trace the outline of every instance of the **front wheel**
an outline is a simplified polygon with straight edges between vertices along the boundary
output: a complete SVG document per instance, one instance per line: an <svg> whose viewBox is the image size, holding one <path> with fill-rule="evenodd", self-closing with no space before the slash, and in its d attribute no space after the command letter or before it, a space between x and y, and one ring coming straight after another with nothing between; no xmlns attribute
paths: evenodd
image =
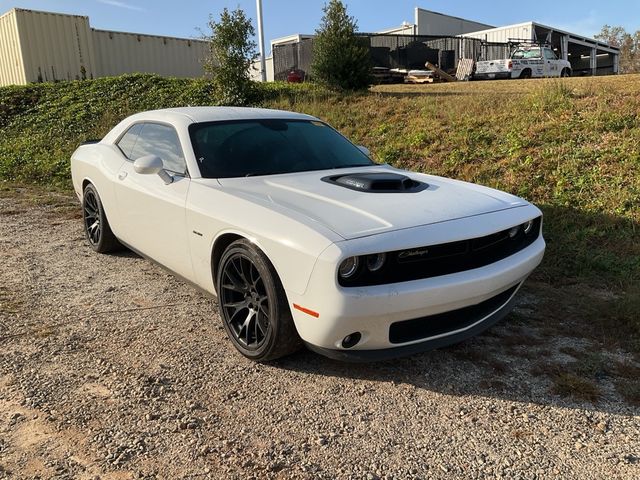
<svg viewBox="0 0 640 480"><path fill-rule="evenodd" d="M302 345L293 321L284 290L274 268L264 253L247 240L241 239L231 244L223 254L218 267L216 281L219 307L225 330L237 350L249 359L257 361L269 361L285 356L297 350Z"/></svg>
<svg viewBox="0 0 640 480"><path fill-rule="evenodd" d="M115 236L112 232L108 221L100 198L96 189L92 184L88 184L85 188L83 192L82 206L83 210L83 221L85 234L88 241L93 250L99 253L107 253L121 248L121 245Z"/></svg>

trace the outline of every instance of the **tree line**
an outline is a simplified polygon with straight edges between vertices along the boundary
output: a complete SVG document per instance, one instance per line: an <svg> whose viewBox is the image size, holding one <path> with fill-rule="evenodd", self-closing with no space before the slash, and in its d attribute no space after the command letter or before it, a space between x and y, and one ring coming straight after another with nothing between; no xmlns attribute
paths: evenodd
<svg viewBox="0 0 640 480"><path fill-rule="evenodd" d="M640 73L640 29L632 34L627 32L622 26L614 26L604 25L599 33L594 38L620 48L619 69L620 73Z"/></svg>

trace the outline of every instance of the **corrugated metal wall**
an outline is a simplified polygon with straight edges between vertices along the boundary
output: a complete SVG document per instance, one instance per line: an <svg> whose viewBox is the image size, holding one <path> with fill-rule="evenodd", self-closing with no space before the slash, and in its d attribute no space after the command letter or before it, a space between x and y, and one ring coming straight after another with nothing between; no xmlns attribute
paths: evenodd
<svg viewBox="0 0 640 480"><path fill-rule="evenodd" d="M507 43L514 39L535 41L533 23L527 23L501 28L497 28L464 34L465 36L485 40L488 42Z"/></svg>
<svg viewBox="0 0 640 480"><path fill-rule="evenodd" d="M92 38L88 17L77 16L27 10L15 9L26 78L27 82L66 80L93 78L96 72Z"/></svg>
<svg viewBox="0 0 640 480"><path fill-rule="evenodd" d="M0 85L23 84L27 82L25 76L20 47L15 11L13 10L1 16L0 17Z"/></svg>
<svg viewBox="0 0 640 480"><path fill-rule="evenodd" d="M423 9L416 7L415 12L415 20L417 27L417 34L427 36L454 36L464 34L470 31L476 31L493 27L492 26L477 22L447 15Z"/></svg>
<svg viewBox="0 0 640 480"><path fill-rule="evenodd" d="M98 76L109 76L136 72L147 73L155 73L166 76L187 77L198 77L204 74L202 63L208 52L208 46L206 42L200 41L129 33L98 30L93 30L95 52L98 60Z"/></svg>
<svg viewBox="0 0 640 480"><path fill-rule="evenodd" d="M208 53L208 43L203 41L131 33L96 30L91 28L87 17L19 9L14 9L0 17L0 86L6 85L65 80L76 80L138 72L180 77L198 77L204 74L202 63Z"/></svg>

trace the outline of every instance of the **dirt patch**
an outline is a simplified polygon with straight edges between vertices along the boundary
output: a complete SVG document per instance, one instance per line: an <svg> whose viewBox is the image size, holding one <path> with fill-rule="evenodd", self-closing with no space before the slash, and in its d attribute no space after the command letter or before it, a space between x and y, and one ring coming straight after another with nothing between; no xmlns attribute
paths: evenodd
<svg viewBox="0 0 640 480"><path fill-rule="evenodd" d="M15 478L249 478L356 479L367 478L639 478L640 422L636 405L637 385L625 381L638 373L636 357L620 349L608 350L582 327L575 285L563 291L542 283L527 282L516 312L485 334L457 346L391 362L368 365L341 364L305 351L270 365L255 364L240 357L226 339L214 302L155 266L133 254L95 255L85 243L77 216L70 213L74 198L62 195L38 204L35 193L20 191L17 200L5 192L0 198L0 211L21 210L20 215L0 215L0 245L4 253L0 277L0 477ZM572 377L559 390L554 384L564 371L593 384L598 392L575 396L571 389L590 390ZM552 365L537 373L531 371L543 359ZM582 289L580 302L588 300L589 290Z"/></svg>

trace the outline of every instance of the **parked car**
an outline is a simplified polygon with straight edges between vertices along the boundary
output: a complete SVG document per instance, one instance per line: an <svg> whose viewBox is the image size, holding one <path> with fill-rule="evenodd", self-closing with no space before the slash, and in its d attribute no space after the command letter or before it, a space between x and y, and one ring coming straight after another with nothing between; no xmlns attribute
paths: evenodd
<svg viewBox="0 0 640 480"><path fill-rule="evenodd" d="M123 245L152 260L217 298L223 325L234 346L246 357L263 362L286 355L305 345L316 352L338 359L367 360L407 355L460 341L487 329L511 310L517 290L540 262L545 248L540 210L523 199L490 188L373 163L365 147L357 147L319 118L291 112L247 108L201 107L141 112L122 121L99 142L80 146L72 156L71 167L74 189L82 203L84 226L89 245L97 252L107 253Z"/></svg>
<svg viewBox="0 0 640 480"><path fill-rule="evenodd" d="M489 79L502 79L553 77L569 77L573 73L570 62L558 58L553 49L549 46L535 44L531 45L519 45L513 50L509 59L482 61L477 62L473 78L478 80Z"/></svg>

